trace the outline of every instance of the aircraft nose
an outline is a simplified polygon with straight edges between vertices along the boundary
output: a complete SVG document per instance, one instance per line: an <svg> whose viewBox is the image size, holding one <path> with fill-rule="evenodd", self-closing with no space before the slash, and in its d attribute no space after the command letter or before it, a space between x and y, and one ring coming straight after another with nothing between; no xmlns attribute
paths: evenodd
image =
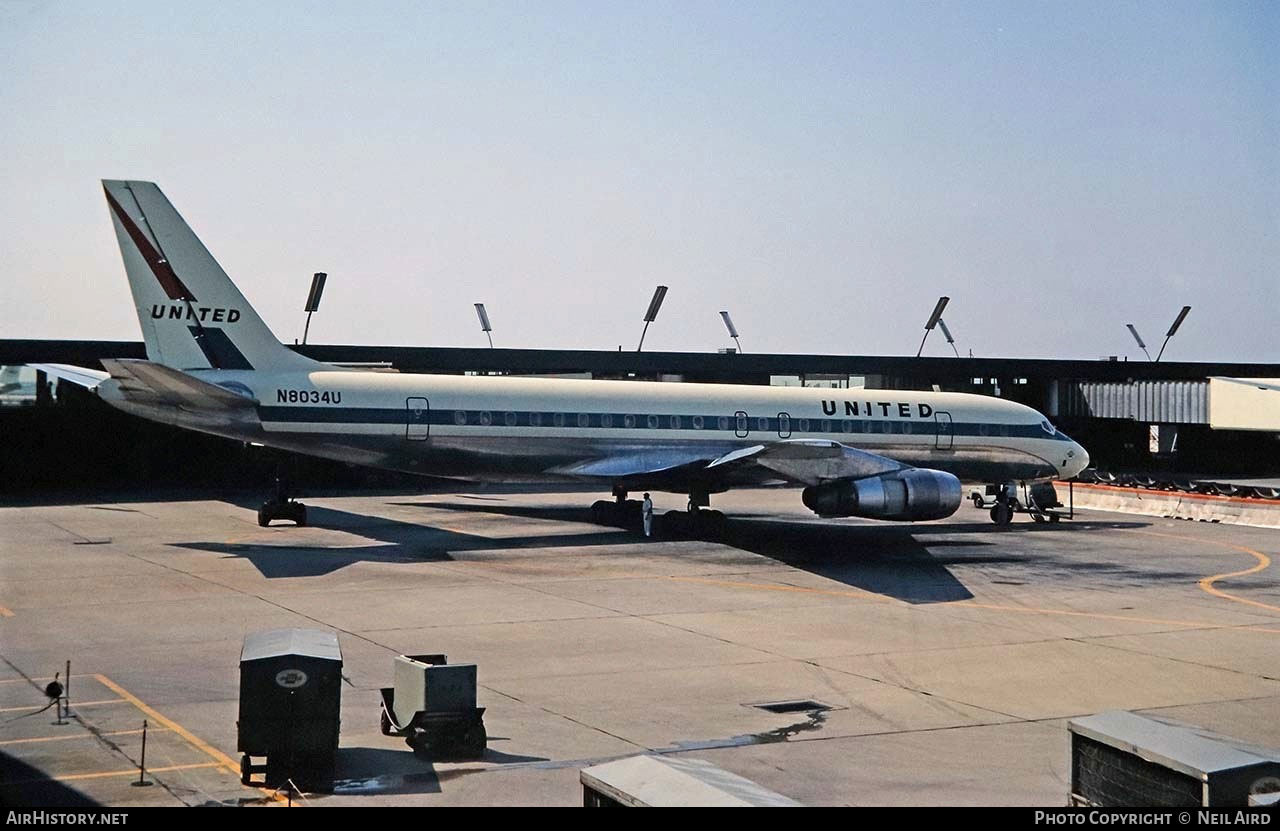
<svg viewBox="0 0 1280 831"><path fill-rule="evenodd" d="M1067 478L1073 478L1089 466L1090 458L1087 450L1077 442L1072 441L1071 446L1071 452L1068 457L1064 472Z"/></svg>

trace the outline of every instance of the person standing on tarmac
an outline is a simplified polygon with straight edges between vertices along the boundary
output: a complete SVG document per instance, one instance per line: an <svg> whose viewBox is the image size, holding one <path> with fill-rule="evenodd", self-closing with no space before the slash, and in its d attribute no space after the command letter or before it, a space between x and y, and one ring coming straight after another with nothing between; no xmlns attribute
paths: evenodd
<svg viewBox="0 0 1280 831"><path fill-rule="evenodd" d="M650 495L647 491L643 497L642 507L643 531L646 538L651 537L651 533L653 516L653 504Z"/></svg>

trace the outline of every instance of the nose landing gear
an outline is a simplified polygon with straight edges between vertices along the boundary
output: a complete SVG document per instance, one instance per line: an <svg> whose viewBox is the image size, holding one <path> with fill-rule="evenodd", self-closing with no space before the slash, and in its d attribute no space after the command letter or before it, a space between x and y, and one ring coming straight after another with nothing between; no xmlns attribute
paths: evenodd
<svg viewBox="0 0 1280 831"><path fill-rule="evenodd" d="M970 498L975 508L988 511L993 524L1003 526L1009 525L1015 513L1027 513L1037 523L1058 523L1062 518L1073 519L1073 506L1064 506L1059 500L1053 483L1046 481L1031 484L1010 482L998 485L986 485L985 494L977 491L971 493ZM1067 507L1066 512L1060 509ZM1021 486L1021 498L1019 492Z"/></svg>

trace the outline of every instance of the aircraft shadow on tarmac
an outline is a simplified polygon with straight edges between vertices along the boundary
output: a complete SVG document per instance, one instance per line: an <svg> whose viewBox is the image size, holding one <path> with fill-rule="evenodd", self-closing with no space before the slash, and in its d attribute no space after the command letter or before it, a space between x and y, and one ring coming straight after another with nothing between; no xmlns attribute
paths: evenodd
<svg viewBox="0 0 1280 831"><path fill-rule="evenodd" d="M282 543L227 543L207 541L172 543L175 547L219 553L248 560L267 578L307 577L322 576L360 562L400 563L452 561L454 553L496 550L550 548L569 548L616 545L626 542L629 536L624 530L611 528L587 533L569 534L538 534L493 538L382 517L364 515L311 505L307 508L309 526L343 531L382 543L338 547ZM278 526L287 541L287 526Z"/></svg>
<svg viewBox="0 0 1280 831"><path fill-rule="evenodd" d="M340 747L337 757L335 792L342 795L374 795L440 793L442 782L485 770L484 768L456 768L438 771L432 761L418 756L407 748L397 750L382 748L358 747ZM475 761L492 765L528 764L548 761L547 757L527 756L504 753L488 747L482 759ZM501 740L490 736L490 742Z"/></svg>
<svg viewBox="0 0 1280 831"><path fill-rule="evenodd" d="M974 596L947 567L1008 563L1018 567L1030 566L1043 557L1018 549L989 554L981 549L1000 545L990 540L992 534L1010 535L1012 541L1021 533L1079 533L1092 530L1147 527L1145 522L1077 521L1065 524L1022 524L1001 528L985 522L937 524L854 525L814 520L790 520L730 515L717 542L748 554L760 556L856 588L914 604L944 603L970 599ZM559 506L550 507L429 501L390 503L401 506L496 514L582 523L592 523L589 509ZM700 556L683 548L673 550L671 556L687 560ZM636 529L626 532L627 537L635 540ZM743 558L742 565L754 564L753 558ZM723 556L713 560L724 565ZM930 539L934 534L948 538Z"/></svg>
<svg viewBox="0 0 1280 831"><path fill-rule="evenodd" d="M822 521L730 516L715 549L690 551L688 547L651 546L644 554L727 565L757 566L760 556L854 588L915 604L945 603L970 599L975 595L952 573L951 566L1000 565L1036 572L1099 571L1123 577L1124 566L1079 560L1057 561L1042 551L1029 551L1014 542L1024 534L1052 533L1066 536L1098 530L1146 527L1148 523L1083 521L1050 525L1026 523L1000 528L985 522L936 524L865 525ZM311 526L344 531L382 544L335 547L262 543L183 542L172 545L247 559L266 578L322 576L360 562L402 563L452 561L455 554L489 551L617 546L637 542L636 531L599 525L597 531L491 537L383 517L308 506ZM390 502L392 506L502 515L592 525L590 510L578 507L505 505L499 500L466 503L434 500ZM742 553L740 561L726 559L725 547ZM598 556L619 556L605 549ZM1005 547L993 534L1010 541Z"/></svg>

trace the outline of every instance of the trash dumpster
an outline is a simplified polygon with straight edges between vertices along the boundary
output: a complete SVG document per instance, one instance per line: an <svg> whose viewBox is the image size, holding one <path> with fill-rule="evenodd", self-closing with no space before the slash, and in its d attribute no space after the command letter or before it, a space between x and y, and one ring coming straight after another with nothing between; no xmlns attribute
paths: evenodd
<svg viewBox="0 0 1280 831"><path fill-rule="evenodd" d="M332 791L340 722L342 654L335 632L310 629L278 629L251 633L245 637L240 662L240 690L237 749L241 752L241 777L244 784L278 788L291 781L301 791L325 792ZM254 757L266 758L255 764Z"/></svg>

